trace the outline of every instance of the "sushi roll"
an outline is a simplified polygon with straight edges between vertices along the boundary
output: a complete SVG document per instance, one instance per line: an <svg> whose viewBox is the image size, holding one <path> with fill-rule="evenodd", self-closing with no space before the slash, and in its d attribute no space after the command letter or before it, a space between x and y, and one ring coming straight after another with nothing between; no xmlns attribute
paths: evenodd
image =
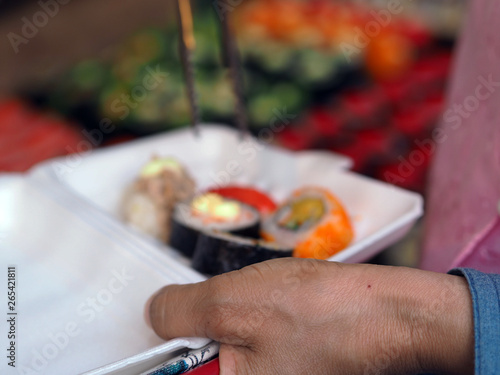
<svg viewBox="0 0 500 375"><path fill-rule="evenodd" d="M138 177L127 190L124 196L122 204L122 212L125 222L136 228L165 242L169 241L171 229L170 225L172 212L176 204L194 195L196 186L194 181L185 168L176 160L172 158L161 158L155 157L142 168Z"/></svg>
<svg viewBox="0 0 500 375"><path fill-rule="evenodd" d="M283 257L291 257L293 250L292 248L273 243L255 239L241 237L226 233L213 231L209 232L202 232L199 236L192 260L192 267L198 271L206 274L215 275L240 269L246 266L256 263L271 259Z"/></svg>
<svg viewBox="0 0 500 375"><path fill-rule="evenodd" d="M173 213L171 226L172 230L170 241L170 245L190 257L192 256L197 242L199 233L205 230L216 230L252 238L258 238L260 229L260 217L259 213L255 208L235 200L225 198L220 195L213 193L205 193L197 196L193 199L177 205Z"/></svg>
<svg viewBox="0 0 500 375"><path fill-rule="evenodd" d="M346 212L340 202L327 189L316 187L306 187L295 191L289 199L277 209L277 211L263 222L263 230L262 235L266 240L279 243L285 246L294 248L293 257L326 259L348 246L354 236L352 225Z"/></svg>

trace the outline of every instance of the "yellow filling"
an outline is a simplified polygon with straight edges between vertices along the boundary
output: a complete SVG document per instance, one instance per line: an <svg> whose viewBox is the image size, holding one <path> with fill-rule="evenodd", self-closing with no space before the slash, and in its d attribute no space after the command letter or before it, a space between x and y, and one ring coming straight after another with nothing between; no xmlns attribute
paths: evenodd
<svg viewBox="0 0 500 375"><path fill-rule="evenodd" d="M178 161L173 158L159 158L151 161L142 168L140 173L141 177L153 177L158 175L165 170L170 170L177 173L181 172L181 166Z"/></svg>
<svg viewBox="0 0 500 375"><path fill-rule="evenodd" d="M229 221L235 219L240 215L241 208L237 201L226 200L221 196L214 193L207 193L199 196L194 199L191 207L195 214L212 217L217 220Z"/></svg>
<svg viewBox="0 0 500 375"><path fill-rule="evenodd" d="M283 227L293 230L296 230L300 228L306 223L315 223L321 219L325 214L325 208L322 200L318 198L313 198L309 197L296 200L289 205L289 211L286 216L281 219L278 224Z"/></svg>

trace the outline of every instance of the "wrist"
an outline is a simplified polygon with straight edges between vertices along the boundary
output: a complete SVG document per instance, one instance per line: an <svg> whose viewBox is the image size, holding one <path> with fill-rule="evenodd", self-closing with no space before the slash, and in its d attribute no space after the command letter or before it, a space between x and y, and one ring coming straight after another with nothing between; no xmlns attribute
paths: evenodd
<svg viewBox="0 0 500 375"><path fill-rule="evenodd" d="M465 279L455 276L399 267L383 267L364 274L377 286L371 296L370 303L375 314L373 318L376 325L384 328L376 330L380 338L372 362L376 364L377 358L386 358L383 373L434 373L473 374L474 334L471 296Z"/></svg>
<svg viewBox="0 0 500 375"><path fill-rule="evenodd" d="M431 318L426 323L426 329L428 333L428 347L424 348L425 358L431 367L448 373L461 374L473 374L474 370L474 327L472 303L471 297L467 282L463 277L439 274L437 276L443 279L440 288L438 298L442 299L438 303L434 302L425 306L427 311L434 310L434 316L427 314Z"/></svg>
<svg viewBox="0 0 500 375"><path fill-rule="evenodd" d="M471 298L467 283L464 278L450 275L420 271L413 271L413 275L408 275L405 291L399 290L404 294L402 299L405 303L401 307L401 315L403 323L411 327L409 348L413 351L413 357L421 372L460 374L473 374L474 356L474 335L472 305Z"/></svg>

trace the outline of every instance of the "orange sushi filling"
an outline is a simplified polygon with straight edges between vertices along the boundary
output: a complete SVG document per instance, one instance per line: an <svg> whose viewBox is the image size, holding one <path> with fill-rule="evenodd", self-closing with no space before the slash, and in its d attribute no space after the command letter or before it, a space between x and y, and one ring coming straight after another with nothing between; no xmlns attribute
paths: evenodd
<svg viewBox="0 0 500 375"><path fill-rule="evenodd" d="M327 214L327 220L316 227L306 240L299 242L294 249L293 256L303 258L326 259L337 253L347 247L354 237L353 227L347 214L343 207L333 194L324 189L319 189L324 195L324 196L331 205L331 208ZM293 195L300 196L301 189Z"/></svg>

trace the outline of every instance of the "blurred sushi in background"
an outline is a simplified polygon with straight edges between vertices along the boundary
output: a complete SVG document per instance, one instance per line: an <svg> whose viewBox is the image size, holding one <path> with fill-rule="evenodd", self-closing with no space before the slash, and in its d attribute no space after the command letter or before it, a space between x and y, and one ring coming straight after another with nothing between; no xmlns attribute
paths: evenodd
<svg viewBox="0 0 500 375"><path fill-rule="evenodd" d="M332 0L247 0L222 14L229 17L236 35L242 59L245 102L251 132L256 135L273 127L276 111L292 114L293 120L285 119L273 138L276 143L291 150L323 149L344 154L354 159L356 172L424 193L427 164L420 167L418 178L402 179L398 177L398 159L413 152L415 138L427 137L440 119L453 41L444 39L426 24L421 12L411 13L417 4L406 4L403 12L391 15L389 23L385 22L383 16L388 9L363 2L349 3ZM148 27L135 31L100 57L82 61L39 90L36 100L54 108L92 131L102 119L109 119L115 125L112 134L103 134L105 145L109 137L140 136L185 126L190 123L189 105L178 50L178 30L174 22L161 27ZM195 48L192 55L195 68L195 85L203 122L215 122L235 126L235 102L229 74L222 61L220 13L212 2L193 1ZM371 33L366 28L377 21L376 33ZM144 86L153 77L157 84ZM356 40L365 40L363 46L356 45Z"/></svg>
<svg viewBox="0 0 500 375"><path fill-rule="evenodd" d="M273 109L285 107L292 113L301 113L312 101L321 100L325 93L333 93L362 68L366 52L376 71L395 72L394 61L400 61L403 67L408 48L413 50L426 32L413 20L411 29L406 18L404 28L398 26L400 20L393 20L390 27L377 40L399 40L404 42L389 44L401 46L392 60L385 59L387 53L363 51L347 61L341 43L352 43L353 30L367 22L369 16L367 7L351 6L328 0L307 1L291 0L251 0L241 4L228 14L233 25L244 62L245 89L251 126L257 129L268 125ZM189 124L189 112L178 50L177 27L172 23L163 28L146 28L133 33L120 44L99 58L83 61L61 75L59 79L43 88L47 104L68 115L80 116L90 124L92 118L83 109L94 114L93 118L107 117L129 130L142 135ZM193 54L197 89L204 121L233 122L234 100L228 75L221 61L220 30L219 15L212 5L194 2L194 37L197 42ZM159 70L164 74L159 85L140 91L146 77L152 70ZM374 41L374 45L387 46L388 43ZM411 35L404 32L412 29ZM391 37L397 34L399 39Z"/></svg>
<svg viewBox="0 0 500 375"><path fill-rule="evenodd" d="M165 242L171 238L171 217L176 204L187 199L195 194L196 184L186 169L175 158L161 158L155 157L142 168L139 175L126 191L122 203L122 209L124 221L139 230Z"/></svg>

